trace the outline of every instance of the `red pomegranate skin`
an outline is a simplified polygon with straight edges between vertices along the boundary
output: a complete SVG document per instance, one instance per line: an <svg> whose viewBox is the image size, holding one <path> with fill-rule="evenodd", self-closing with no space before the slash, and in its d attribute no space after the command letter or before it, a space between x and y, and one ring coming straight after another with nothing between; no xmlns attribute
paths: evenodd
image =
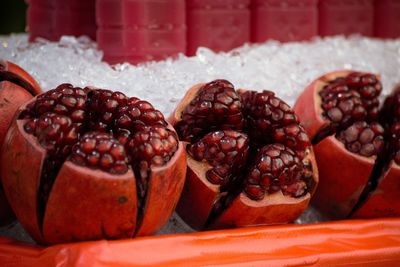
<svg viewBox="0 0 400 267"><path fill-rule="evenodd" d="M381 88L378 75L374 78L361 81L358 77L372 77L372 74L352 71L336 71L321 76L306 87L295 103L294 109L304 127L314 144L314 149L321 179L317 190L313 199L312 204L330 218L339 219L350 217L359 218L366 218L396 216L400 215L399 197L397 193L400 186L400 176L399 167L388 154L388 146L387 135L388 129L379 118L387 104L379 108L378 98ZM353 83L366 84L357 88L362 105L366 111L362 116L349 123L341 129L330 128L333 119L324 110L324 106L328 105L321 97L321 93L328 84L334 84L339 79L345 80L350 89ZM356 122L361 120L363 124L374 127L374 131L369 130L357 133L356 128L360 128L361 122ZM376 91L370 86L369 81L375 86ZM380 123L385 126L383 131L382 126L376 126ZM332 98L334 102L339 98ZM393 114L388 117L397 117ZM342 137L347 134L347 139ZM366 141L366 145L361 141ZM375 187L371 184L376 183Z"/></svg>
<svg viewBox="0 0 400 267"><path fill-rule="evenodd" d="M11 62L0 60L0 116L0 148L2 147L7 132L15 113L19 106L28 101L34 96L41 93L41 88L31 75L19 66ZM5 225L13 221L15 217L10 206L5 196L1 184L0 186L0 226Z"/></svg>
<svg viewBox="0 0 400 267"><path fill-rule="evenodd" d="M296 116L290 111L290 107L271 92L267 91L257 93L241 89L236 90L231 83L225 80L217 80L204 84L198 84L190 88L169 119L170 123L176 127L177 131L186 142L188 154L188 164L186 182L177 209L179 216L193 228L199 230L249 226L254 225L274 224L291 222L301 214L307 206L318 182L318 171L313 156L313 152L307 137L308 146L302 138L301 127L293 131L293 123L298 124ZM255 197L253 187L258 187L262 180L252 181L244 174L250 170L249 162L254 162L254 155L247 155L252 151L256 151L266 144L270 144L275 142L281 143L294 148L301 159L298 163L302 166L303 174L307 172L309 183L305 193L301 193L297 198L285 193L278 187L285 186L283 182L273 189L265 191L260 198ZM293 150L289 148L290 154L281 155L277 147L272 147L277 150L270 153L277 153L270 166L277 164L275 174L288 171L296 177L297 169L290 169ZM269 139L262 139L262 135L246 132L249 128L247 120L248 116L253 116L251 129L257 128L259 124L265 125L266 121L271 123L271 127L267 126L263 128L268 135ZM278 134L279 141L274 136L274 131L287 128L290 132L284 141ZM257 113L253 115L252 104L246 105L254 100L257 104L265 105L265 109L254 109ZM261 162L257 170L262 170L261 176L268 175ZM246 178L250 181L245 189ZM273 111L271 114L267 112L270 107ZM242 110L248 106L248 113ZM285 160L285 164L281 165L280 160ZM205 109L209 106L213 111ZM212 112L219 115L210 115ZM209 116L210 121L206 123Z"/></svg>
<svg viewBox="0 0 400 267"><path fill-rule="evenodd" d="M107 124L108 115L93 118L90 124L80 119L87 113L87 106L80 106L79 102L70 98L80 99L81 91L64 84L49 92L55 96L56 105L51 105L52 101L47 100L37 105L35 101L46 98L41 95L20 107L7 134L1 157L3 182L6 195L18 219L34 240L41 244L53 244L89 240L127 238L152 234L160 229L172 214L182 190L186 173L186 156L182 143L178 141L173 128L164 121L164 125L142 125L136 132L150 135L150 139L141 139L146 147L152 147L150 154L133 156L134 150L138 144L121 143L118 134L121 129L114 130L114 124L103 128L97 126ZM164 150L159 150L160 137L159 133L166 137L162 139ZM146 165L147 159L155 159L162 156L163 162L155 160ZM127 131L127 139L134 139L134 132ZM142 186L145 181L145 192L138 192L138 186ZM88 95L94 88L85 88L82 92ZM131 105L130 101L122 101L119 105ZM98 129L110 129L99 133ZM66 105L67 110L59 105ZM106 103L113 102L106 99Z"/></svg>

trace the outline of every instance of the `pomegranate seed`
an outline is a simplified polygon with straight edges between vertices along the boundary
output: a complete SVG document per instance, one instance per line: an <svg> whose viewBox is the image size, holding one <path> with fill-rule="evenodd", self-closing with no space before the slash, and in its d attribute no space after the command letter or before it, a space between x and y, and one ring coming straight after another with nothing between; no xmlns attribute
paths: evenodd
<svg viewBox="0 0 400 267"><path fill-rule="evenodd" d="M311 146L311 143L304 129L301 125L297 124L291 124L281 128L277 128L273 130L272 137L273 142L275 142L283 144L296 152L298 156L302 159L304 157L304 153L307 148Z"/></svg>
<svg viewBox="0 0 400 267"><path fill-rule="evenodd" d="M187 151L195 160L200 161L204 160L214 167L206 173L206 177L211 183L216 184L223 185L228 183L232 177L232 176L237 174L245 164L248 156L249 143L247 135L233 130L216 131L209 133L197 142L188 146Z"/></svg>
<svg viewBox="0 0 400 267"><path fill-rule="evenodd" d="M165 127L161 126L146 126L132 136L132 138L127 146L127 150L130 156L132 161L132 165L137 166L142 162L146 162L146 168L153 166L160 166L166 164L174 154L178 147L178 140L174 132Z"/></svg>
<svg viewBox="0 0 400 267"><path fill-rule="evenodd" d="M25 129L29 133L35 134L33 135L37 137L39 143L50 152L50 153L54 155L59 153L64 154L69 152L69 149L63 150L73 144L77 141L78 137L77 128L69 117L63 115L59 115L55 113L48 112L43 114L37 119L29 119L25 124Z"/></svg>
<svg viewBox="0 0 400 267"><path fill-rule="evenodd" d="M70 84L62 84L58 86L58 87L38 96L35 102L33 102L29 105L28 105L26 114L29 114L30 117L38 117L43 114L47 112L52 112L61 115L65 115L71 118L73 123L82 124L86 119L86 98L87 100L85 89L74 87Z"/></svg>
<svg viewBox="0 0 400 267"><path fill-rule="evenodd" d="M29 104L20 117L20 119L26 119L24 126L25 131L36 136L40 144L53 154L60 153L66 158L72 151L71 160L77 164L97 168L114 173L123 173L127 171L130 160L126 155L124 146L128 147L135 133L145 127L153 125L167 126L166 122L160 111L154 109L151 104L134 97L128 98L123 93L100 89L83 89L67 84L63 84L39 96L36 101ZM152 152L147 148L147 154L137 155L135 159L140 159L144 156L153 157L152 164L159 166L168 162L177 148L177 140L175 136L169 133L169 130L156 130L162 140L151 140ZM157 155L149 155L153 153L162 153L163 149L169 151L168 155L163 155L160 160ZM149 137L150 132L141 131L142 138L146 133ZM78 137L86 131L90 131L80 138ZM165 136L160 135L162 131L166 132ZM115 134L116 140L111 134Z"/></svg>
<svg viewBox="0 0 400 267"><path fill-rule="evenodd" d="M342 131L337 134L337 138L342 142L349 151L359 154L366 157L375 156L379 154L382 150L384 145L384 131L383 127L379 124L375 122L369 124L364 121L358 121L346 129Z"/></svg>
<svg viewBox="0 0 400 267"><path fill-rule="evenodd" d="M263 199L265 195L265 190L261 187L263 186L253 184L249 184L245 187L244 191L251 199L255 200L259 200Z"/></svg>
<svg viewBox="0 0 400 267"><path fill-rule="evenodd" d="M236 130L241 130L243 127L243 117L241 112L242 106L240 100L231 83L225 80L215 80L203 86L199 91L197 95L185 108L182 113L182 119L176 126L177 131L182 140L189 141L196 141L207 133L216 130L223 130L227 129Z"/></svg>
<svg viewBox="0 0 400 267"><path fill-rule="evenodd" d="M140 100L136 98L128 100L128 105L120 106L117 112L115 120L116 127L120 129L125 129L132 132L135 132L146 126L150 126L157 125L166 126L166 123L164 117L161 112L155 109L149 102Z"/></svg>
<svg viewBox="0 0 400 267"><path fill-rule="evenodd" d="M279 141L273 139L275 138L281 140L285 139L285 131L292 131L288 128L292 127L294 130L299 123L298 119L291 108L283 101L275 96L273 92L264 90L263 92L259 93L252 91L247 91L240 96L244 105L244 116L247 123L247 130L251 140L257 145L261 145ZM293 139L292 142L297 144L296 135L292 133L291 138ZM290 125L294 125L287 128L283 128Z"/></svg>
<svg viewBox="0 0 400 267"><path fill-rule="evenodd" d="M128 165L125 149L112 135L106 133L92 132L88 132L81 137L79 141L73 146L70 158L73 163L83 166L88 166L92 168L98 168L114 174L122 174L128 171Z"/></svg>
<svg viewBox="0 0 400 267"><path fill-rule="evenodd" d="M382 85L374 75L370 74L365 74L354 72L343 78L339 78L329 82L319 93L322 100L322 107L324 111L323 115L331 121L336 128L345 128L355 121L363 120L372 121L376 120L378 116L378 110L379 104L378 97L382 90Z"/></svg>
<svg viewBox="0 0 400 267"><path fill-rule="evenodd" d="M123 93L119 92L113 92L109 90L100 89L96 89L89 92L88 97L88 101L87 105L89 120L89 129L102 132L110 130L113 125L114 121L118 108L118 107L126 105L128 99Z"/></svg>
<svg viewBox="0 0 400 267"><path fill-rule="evenodd" d="M255 159L253 164L249 170L245 180L245 192L252 200L260 200L266 195L281 190L283 194L292 196L293 197L299 197L303 195L307 192L307 178L303 173L303 166L298 156L289 148L281 144L271 144L265 146L260 150Z"/></svg>

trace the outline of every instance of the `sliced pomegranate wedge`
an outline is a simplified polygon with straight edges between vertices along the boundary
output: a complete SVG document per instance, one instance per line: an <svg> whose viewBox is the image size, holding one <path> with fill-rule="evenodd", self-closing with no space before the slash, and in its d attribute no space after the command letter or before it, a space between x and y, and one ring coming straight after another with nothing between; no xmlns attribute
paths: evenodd
<svg viewBox="0 0 400 267"><path fill-rule="evenodd" d="M199 230L253 225L285 223L290 222L297 218L306 208L318 182L318 172L309 140L292 109L272 92L268 91L259 92L242 90L236 91L231 83L225 80L216 80L206 84L199 84L189 89L170 119L171 124L175 126L181 139L187 143L188 161L187 177L182 195L177 208L178 214L192 227Z"/></svg>
<svg viewBox="0 0 400 267"><path fill-rule="evenodd" d="M183 187L186 169L186 157L184 149L172 127L165 121L163 115L149 103L135 98L128 98L123 93L100 89L74 87L69 84L62 84L56 88L38 96L20 108L7 135L2 154L2 174L5 193L18 219L37 242L47 244L106 238L112 239L146 235L156 232L164 225L174 210ZM125 113L132 119L128 124L122 120Z"/></svg>
<svg viewBox="0 0 400 267"><path fill-rule="evenodd" d="M30 100L32 97L41 92L40 86L37 83L27 72L17 65L7 61L0 60L0 138L0 147L3 145L6 134L16 111L22 104ZM0 184L0 226L8 223L13 220L14 216L4 195L1 183Z"/></svg>
<svg viewBox="0 0 400 267"><path fill-rule="evenodd" d="M399 138L395 125L400 121L400 89L395 90L380 109L379 98L382 88L379 77L374 74L351 71L336 71L325 75L312 82L299 97L294 108L312 141L320 173L321 180L312 203L331 218L360 217L393 216L400 215L399 197L397 193L400 188L400 168L396 160Z"/></svg>

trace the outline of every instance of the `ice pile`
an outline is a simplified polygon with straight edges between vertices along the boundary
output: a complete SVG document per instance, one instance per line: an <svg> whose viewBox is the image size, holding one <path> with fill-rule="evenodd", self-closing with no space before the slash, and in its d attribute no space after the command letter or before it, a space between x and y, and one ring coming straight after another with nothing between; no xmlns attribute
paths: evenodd
<svg viewBox="0 0 400 267"><path fill-rule="evenodd" d="M384 88L384 95L391 91L395 84L400 82L400 39L392 40L382 40L355 36L348 38L341 37L317 38L309 42L288 43L284 44L273 41L258 45L245 45L228 53L214 53L206 48L200 48L194 58L181 55L177 58L135 66L127 64L109 65L101 61L103 53L96 48L96 44L85 38L62 37L58 43L42 40L33 44L27 43L27 35L14 35L0 38L0 58L17 63L33 75L46 91L62 83L68 82L78 86L85 86L89 85L121 91L130 96L136 96L149 101L166 115L170 114L187 89L194 84L220 78L228 79L237 87L257 90L268 89L275 91L277 95L292 105L304 87L317 77L329 71L341 69L350 69L373 72L381 75ZM168 224L161 233L182 232L191 231L175 214ZM310 208L296 221L301 224L323 220L318 213ZM21 233L20 227L0 232L16 237L16 233Z"/></svg>
<svg viewBox="0 0 400 267"><path fill-rule="evenodd" d="M125 64L111 66L101 61L103 53L96 49L96 44L85 38L62 37L58 43L43 41L28 45L26 35L14 35L0 38L0 58L7 59L20 65L32 74L46 91L61 83L68 82L78 86L92 85L98 87L119 90L131 96L136 96L149 101L166 114L170 113L188 88L197 82L205 82L218 78L228 79L237 87L259 90L269 89L274 91L291 105L304 87L312 80L326 72L341 69L351 69L375 72L382 76L385 93L389 92L400 79L400 40L383 40L354 36L350 38L336 37L322 39L317 38L310 42L287 43L283 44L273 41L258 45L246 45L228 53L214 53L206 48L200 48L194 58L181 55L176 59L149 63L136 66Z"/></svg>

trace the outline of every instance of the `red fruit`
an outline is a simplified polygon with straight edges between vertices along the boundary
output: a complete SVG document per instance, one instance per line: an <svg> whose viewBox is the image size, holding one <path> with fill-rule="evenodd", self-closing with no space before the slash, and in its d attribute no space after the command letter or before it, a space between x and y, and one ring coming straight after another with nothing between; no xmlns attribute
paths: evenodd
<svg viewBox="0 0 400 267"><path fill-rule="evenodd" d="M394 216L400 215L400 209L399 198L394 191L400 189L400 184L397 178L400 174L400 167L395 164L396 158L396 144L399 138L394 129L396 122L400 120L400 89L396 90L387 98L383 107L379 111L379 97L382 87L378 77L372 74L348 71L337 71L322 76L309 85L297 100L294 108L309 135L313 142L321 180L313 202L318 208L332 218L344 218L348 216L359 217Z"/></svg>
<svg viewBox="0 0 400 267"><path fill-rule="evenodd" d="M191 226L197 229L284 223L292 221L306 208L317 183L318 177L310 142L295 114L288 105L269 91L258 92L241 90L237 92L229 81L218 80L205 84L200 84L191 88L173 113L171 123L176 126L179 136L189 142L187 146L188 158L188 173L183 193L176 212Z"/></svg>
<svg viewBox="0 0 400 267"><path fill-rule="evenodd" d="M35 95L41 93L40 87L34 79L24 70L18 66L10 62L0 60L0 128L0 146L2 148L6 134L16 111L18 107L30 99ZM0 226L11 222L14 218L13 213L3 193L2 185L0 183Z"/></svg>
<svg viewBox="0 0 400 267"><path fill-rule="evenodd" d="M5 193L20 222L37 242L48 244L105 238L121 238L151 234L159 230L171 215L180 195L185 175L186 161L183 145L179 142L173 129L160 117L157 125L152 125L152 121L139 116L141 128L121 129L118 120L119 111L125 107L130 108L135 104L141 115L149 113L161 114L147 102L134 98L129 99L124 94L107 90L88 88L82 89L68 84L64 84L37 97L32 101L21 107L8 132L2 155L2 173ZM148 153L147 147L152 147L152 153Z"/></svg>

